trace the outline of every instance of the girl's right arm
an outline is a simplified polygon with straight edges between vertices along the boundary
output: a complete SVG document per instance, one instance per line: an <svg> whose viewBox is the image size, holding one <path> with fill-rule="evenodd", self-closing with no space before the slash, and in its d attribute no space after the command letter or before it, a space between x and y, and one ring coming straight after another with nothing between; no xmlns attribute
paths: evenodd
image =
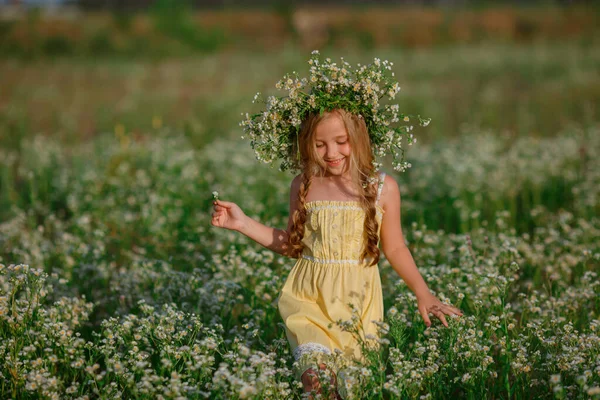
<svg viewBox="0 0 600 400"><path fill-rule="evenodd" d="M288 243L289 234L292 224L294 212L298 207L298 193L301 181L300 175L292 181L290 193L290 213L286 230L273 228L267 226L247 216L236 203L219 200L213 201L214 209L211 222L213 226L234 230L240 232L261 245L279 254L291 257L289 244Z"/></svg>

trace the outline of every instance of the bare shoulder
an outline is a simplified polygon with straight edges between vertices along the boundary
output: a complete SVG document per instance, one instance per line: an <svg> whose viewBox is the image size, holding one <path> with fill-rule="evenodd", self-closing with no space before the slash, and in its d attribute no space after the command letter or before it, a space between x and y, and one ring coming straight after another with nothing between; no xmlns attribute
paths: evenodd
<svg viewBox="0 0 600 400"><path fill-rule="evenodd" d="M298 209L299 203L298 195L302 181L302 174L299 174L292 180L290 189L289 210L289 216L287 230L288 234L291 230L293 225L293 217L297 209Z"/></svg>
<svg viewBox="0 0 600 400"><path fill-rule="evenodd" d="M302 173L301 173L295 177L294 178L291 183L290 191L290 195L292 199L296 199L302 183L303 177Z"/></svg>
<svg viewBox="0 0 600 400"><path fill-rule="evenodd" d="M292 192L298 192L302 182L303 177L302 173L301 173L296 176L293 179L291 183L291 188Z"/></svg>
<svg viewBox="0 0 600 400"><path fill-rule="evenodd" d="M400 193L399 186L396 180L390 175L386 174L385 176L380 199L381 206L386 210L391 206L395 206L399 203L400 199Z"/></svg>

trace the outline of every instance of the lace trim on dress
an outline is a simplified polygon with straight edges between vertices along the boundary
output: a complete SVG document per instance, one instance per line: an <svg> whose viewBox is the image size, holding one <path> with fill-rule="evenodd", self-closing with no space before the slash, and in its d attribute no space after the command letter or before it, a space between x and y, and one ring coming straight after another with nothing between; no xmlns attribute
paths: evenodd
<svg viewBox="0 0 600 400"><path fill-rule="evenodd" d="M308 205L311 203L317 202L317 200L309 202L306 203L307 213L314 212L325 209L334 210L362 210L362 207L354 205L330 205L332 204L324 205ZM376 215L382 215L380 208L376 208ZM340 202L346 202L345 200ZM349 202L351 201L346 201Z"/></svg>
<svg viewBox="0 0 600 400"><path fill-rule="evenodd" d="M311 256L302 254L302 258L306 259L310 261L322 264L359 264L361 260L340 260L326 259L318 258ZM364 260L368 263L371 259L372 258L368 258Z"/></svg>
<svg viewBox="0 0 600 400"><path fill-rule="evenodd" d="M293 351L293 355L296 360L300 359L303 355L311 353L315 351L322 352L326 354L332 354L332 351L327 347L319 343L309 342L310 343L301 344Z"/></svg>
<svg viewBox="0 0 600 400"><path fill-rule="evenodd" d="M340 263L349 264L358 264L360 260L331 260L318 258L307 255L302 255L302 258L318 263L323 264L336 264Z"/></svg>
<svg viewBox="0 0 600 400"><path fill-rule="evenodd" d="M361 210L363 209L359 206L351 205L320 205L316 206L307 206L308 211L313 210L311 211L316 211L324 209L348 210Z"/></svg>

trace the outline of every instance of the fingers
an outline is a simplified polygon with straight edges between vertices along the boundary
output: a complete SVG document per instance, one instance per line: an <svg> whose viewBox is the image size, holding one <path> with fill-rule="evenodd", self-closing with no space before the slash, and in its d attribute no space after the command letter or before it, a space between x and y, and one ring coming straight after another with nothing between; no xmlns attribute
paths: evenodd
<svg viewBox="0 0 600 400"><path fill-rule="evenodd" d="M212 214L211 225L218 227L220 227L221 226L220 217L223 216L228 209L223 203L227 203L219 200L215 200L213 203L214 205Z"/></svg>
<svg viewBox="0 0 600 400"><path fill-rule="evenodd" d="M231 208L234 203L220 200L216 200L212 203L217 207L221 206L220 207L229 209L230 208Z"/></svg>
<svg viewBox="0 0 600 400"><path fill-rule="evenodd" d="M432 312L442 323L445 327L448 327L448 324L445 317L443 312L438 308L432 310Z"/></svg>
<svg viewBox="0 0 600 400"><path fill-rule="evenodd" d="M454 315L455 314L461 316L463 316L463 314L461 310L456 307L450 305L446 305L446 307L450 309ZM448 312L445 314L451 315Z"/></svg>
<svg viewBox="0 0 600 400"><path fill-rule="evenodd" d="M427 327L431 326L431 321L428 314L431 314L441 321L444 326L447 327L449 326L446 318L446 315L450 316L454 315L461 316L464 314L455 307L443 304L442 306L435 305L428 307L423 307L419 309L419 311Z"/></svg>
<svg viewBox="0 0 600 400"><path fill-rule="evenodd" d="M429 327L431 326L431 321L430 321L426 307L419 307L419 311L424 321L426 326Z"/></svg>
<svg viewBox="0 0 600 400"><path fill-rule="evenodd" d="M441 310L447 315L456 315L461 316L463 315L462 311L455 307L449 304L442 304L441 306Z"/></svg>
<svg viewBox="0 0 600 400"><path fill-rule="evenodd" d="M220 209L222 210L214 211L212 214L211 224L214 226L221 226L221 222L220 219L225 213L223 208Z"/></svg>

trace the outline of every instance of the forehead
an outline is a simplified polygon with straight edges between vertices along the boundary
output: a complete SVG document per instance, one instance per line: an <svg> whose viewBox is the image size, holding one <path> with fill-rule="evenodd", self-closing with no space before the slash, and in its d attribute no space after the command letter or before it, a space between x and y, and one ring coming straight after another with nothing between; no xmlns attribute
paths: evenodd
<svg viewBox="0 0 600 400"><path fill-rule="evenodd" d="M315 129L315 140L320 141L326 141L335 139L339 137L344 137L348 134L343 121L337 114L332 114L320 122Z"/></svg>

